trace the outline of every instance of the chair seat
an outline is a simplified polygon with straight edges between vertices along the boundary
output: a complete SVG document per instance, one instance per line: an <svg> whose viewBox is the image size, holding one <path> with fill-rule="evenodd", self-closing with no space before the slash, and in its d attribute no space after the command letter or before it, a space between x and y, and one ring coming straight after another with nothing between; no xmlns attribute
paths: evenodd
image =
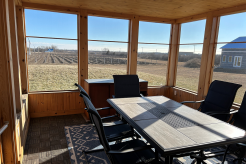
<svg viewBox="0 0 246 164"><path fill-rule="evenodd" d="M127 124L121 124L123 125L112 126L106 127L108 126L104 127L105 134L107 138L108 142L119 140L130 137L135 136L135 134L131 126Z"/></svg>
<svg viewBox="0 0 246 164"><path fill-rule="evenodd" d="M155 153L150 149L145 149L145 150L130 152L132 153L118 154L111 154L113 158L117 164L161 164L161 162L155 160ZM139 140L130 140L132 141L123 142L114 145L110 145L111 150L119 150L130 149L135 147L139 147L146 146L146 145L143 141Z"/></svg>

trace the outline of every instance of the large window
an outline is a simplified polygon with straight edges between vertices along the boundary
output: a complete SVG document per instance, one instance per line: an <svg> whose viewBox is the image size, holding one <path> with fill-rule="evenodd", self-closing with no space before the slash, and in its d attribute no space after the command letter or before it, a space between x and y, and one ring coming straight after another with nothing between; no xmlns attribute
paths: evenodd
<svg viewBox="0 0 246 164"><path fill-rule="evenodd" d="M161 85L165 85L166 80L166 76L169 46L170 32L171 24L157 23L139 21L139 25L138 55L137 62L137 73L139 77L140 78L148 81L148 84L151 86Z"/></svg>
<svg viewBox="0 0 246 164"><path fill-rule="evenodd" d="M25 11L26 29L26 35L28 67L29 87L29 91L36 91L59 90L67 90L76 89L73 84L78 82L78 55L77 46L78 48L77 39L77 15L43 11L26 9Z"/></svg>
<svg viewBox="0 0 246 164"><path fill-rule="evenodd" d="M238 91L235 100L236 103L241 103L246 87L245 83L246 79L246 23L246 13L241 13L237 14L223 16L220 18L220 22L218 38L217 47L214 66L213 80L218 80L230 82L235 83L242 84L242 87ZM224 55L228 61L223 62Z"/></svg>
<svg viewBox="0 0 246 164"><path fill-rule="evenodd" d="M200 69L202 52L203 46L205 27L206 22L205 20L201 20L199 21L191 22L182 24L181 27L181 32L179 50L178 64L177 71L177 75L176 86L180 87L197 92L198 88Z"/></svg>
<svg viewBox="0 0 246 164"><path fill-rule="evenodd" d="M117 74L127 74L127 64L128 44L129 20L109 18L90 16L88 18L88 59L89 66L88 75L88 79L113 79L112 75Z"/></svg>

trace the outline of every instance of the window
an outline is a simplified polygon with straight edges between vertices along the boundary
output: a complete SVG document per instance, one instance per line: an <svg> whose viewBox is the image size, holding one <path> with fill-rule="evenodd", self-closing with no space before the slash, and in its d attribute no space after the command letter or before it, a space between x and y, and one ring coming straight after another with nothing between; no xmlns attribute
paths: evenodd
<svg viewBox="0 0 246 164"><path fill-rule="evenodd" d="M245 67L246 61L244 57L246 54L246 17L246 12L243 13L221 16L218 36L217 47L215 58L214 67L213 80L218 80L230 82L240 84L243 86L238 90L234 101L237 103L241 103L246 87L245 83L246 79L245 73ZM221 56L229 56L228 63L221 62Z"/></svg>
<svg viewBox="0 0 246 164"><path fill-rule="evenodd" d="M236 67L241 67L242 56L235 56L234 58L234 62L233 66Z"/></svg>
<svg viewBox="0 0 246 164"><path fill-rule="evenodd" d="M148 85L150 86L165 85L166 81L166 76L168 57L169 44L171 24L147 22L141 21L139 23L139 35L137 66L137 73L140 79L143 79L148 81Z"/></svg>
<svg viewBox="0 0 246 164"><path fill-rule="evenodd" d="M201 20L199 21L191 22L182 24L181 27L181 32L179 50L178 64L177 71L177 75L176 86L184 88L197 92L199 80L200 69L202 53L204 36L206 20Z"/></svg>
<svg viewBox="0 0 246 164"><path fill-rule="evenodd" d="M224 54L223 57L222 62L226 62L226 56Z"/></svg>
<svg viewBox="0 0 246 164"><path fill-rule="evenodd" d="M26 31L27 54L28 66L29 91L37 91L60 90L67 90L76 89L73 84L78 82L78 53L77 49L78 45L77 34L77 15L73 14L68 14L35 10L25 9Z"/></svg>
<svg viewBox="0 0 246 164"><path fill-rule="evenodd" d="M110 18L98 17L92 16L88 16L88 61L89 67L88 74L88 79L113 79L112 75L117 74L127 74L126 64L127 66L128 42L129 24L129 20Z"/></svg>
<svg viewBox="0 0 246 164"><path fill-rule="evenodd" d="M232 62L232 56L229 56L228 62Z"/></svg>

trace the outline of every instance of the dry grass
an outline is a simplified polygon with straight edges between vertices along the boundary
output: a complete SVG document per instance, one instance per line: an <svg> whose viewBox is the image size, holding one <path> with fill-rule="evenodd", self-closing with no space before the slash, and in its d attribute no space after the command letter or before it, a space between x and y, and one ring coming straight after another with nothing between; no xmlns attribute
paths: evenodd
<svg viewBox="0 0 246 164"><path fill-rule="evenodd" d="M60 90L66 90L77 89L72 85L76 82L78 82L78 65L29 65L29 85L30 91L37 91ZM168 63L164 62L160 65L138 65L138 69L137 72L140 78L148 81L150 86L165 85L166 81L166 76L167 64ZM177 78L176 85L180 87L195 91L197 91L199 78L200 70L199 68L188 68L184 67L185 62L179 62L178 67L177 74ZM109 65L89 64L89 79L111 79L113 74L126 74L126 65ZM218 72L214 72L214 81L215 79L236 83L243 84L243 86L238 92L236 98L234 102L241 103L243 95L246 89L245 82L246 80L246 76L241 74L235 74Z"/></svg>

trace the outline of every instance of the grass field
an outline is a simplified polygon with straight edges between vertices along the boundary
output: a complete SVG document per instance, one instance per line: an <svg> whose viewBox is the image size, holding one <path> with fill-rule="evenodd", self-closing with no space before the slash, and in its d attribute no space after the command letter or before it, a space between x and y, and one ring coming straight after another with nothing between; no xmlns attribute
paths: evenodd
<svg viewBox="0 0 246 164"><path fill-rule="evenodd" d="M28 65L29 87L29 91L37 91L60 90L66 90L77 89L72 85L76 82L78 82L78 65L47 65ZM137 72L139 78L149 81L149 86L165 85L166 81L166 76L167 64L164 60L161 64L157 65L138 65ZM179 62L178 66L177 75L177 86L191 90L197 91L198 87L200 68L187 68L183 66L184 64L183 62ZM111 79L113 74L126 74L126 64L115 65L107 64L89 64L89 79ZM234 74L230 73L214 72L213 80L220 80L227 81L235 83L244 84L238 92L236 98L234 102L241 103L243 95L246 89L245 83L246 77L244 74Z"/></svg>

